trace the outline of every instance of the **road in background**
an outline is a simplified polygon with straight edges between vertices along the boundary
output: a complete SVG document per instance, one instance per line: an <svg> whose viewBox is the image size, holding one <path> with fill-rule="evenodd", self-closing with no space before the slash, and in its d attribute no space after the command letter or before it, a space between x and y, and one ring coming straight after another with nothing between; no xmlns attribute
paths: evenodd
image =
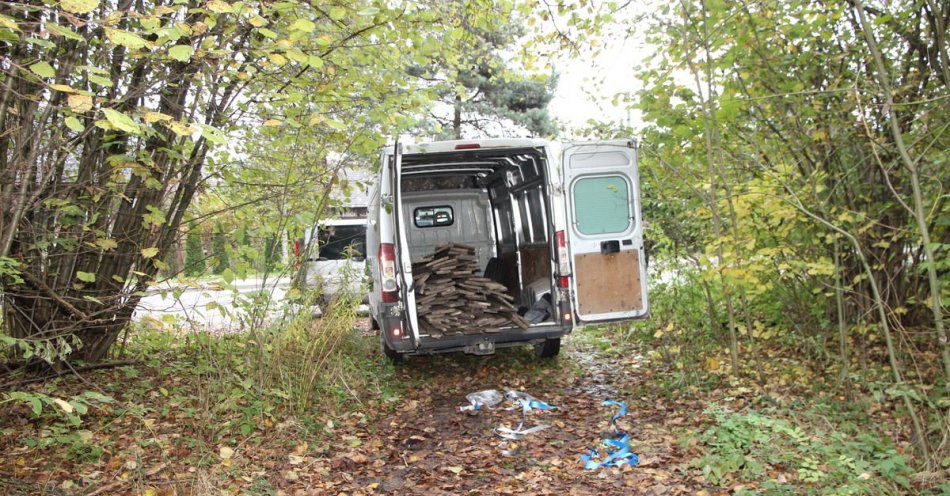
<svg viewBox="0 0 950 496"><path fill-rule="evenodd" d="M188 321L193 327L218 331L233 331L239 328L241 311L235 304L236 292L214 283L202 283L200 287L177 286L173 283L164 283L148 290L148 295L142 298L133 318L137 320L147 317L161 319L166 316L174 316ZM234 281L233 285L239 295L248 296L257 292L263 292L272 296L275 306L282 301L290 284L290 277L285 278L270 278L266 280L259 278L252 278ZM176 287L182 292L176 298L175 291ZM221 308L227 309L223 313Z"/></svg>

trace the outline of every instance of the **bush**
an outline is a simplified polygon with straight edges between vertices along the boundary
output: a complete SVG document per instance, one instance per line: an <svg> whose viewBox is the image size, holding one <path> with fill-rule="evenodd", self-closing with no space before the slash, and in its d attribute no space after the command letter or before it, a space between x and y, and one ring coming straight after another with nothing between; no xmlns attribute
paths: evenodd
<svg viewBox="0 0 950 496"><path fill-rule="evenodd" d="M897 452L894 446L871 433L858 431L852 432L832 428L830 432L808 428L818 422L809 422L798 425L777 414L767 415L761 412L734 413L714 404L705 412L713 417L715 424L700 434L699 439L707 448L707 455L693 461L692 465L702 470L705 478L715 485L731 485L737 481L756 481L769 494L902 494L910 489L908 478L912 472L905 457ZM802 417L801 412L790 412L792 418Z"/></svg>

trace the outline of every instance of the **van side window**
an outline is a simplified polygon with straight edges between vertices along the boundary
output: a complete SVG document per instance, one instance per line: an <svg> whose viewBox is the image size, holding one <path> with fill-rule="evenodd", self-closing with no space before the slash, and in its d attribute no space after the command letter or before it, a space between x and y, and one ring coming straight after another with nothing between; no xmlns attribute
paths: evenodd
<svg viewBox="0 0 950 496"><path fill-rule="evenodd" d="M630 208L630 188L627 182L621 175L589 177L579 179L574 183L573 194L577 229L581 234L590 235L596 235L626 232L630 226L632 214Z"/></svg>
<svg viewBox="0 0 950 496"><path fill-rule="evenodd" d="M321 226L318 233L319 249L319 258L325 260L345 260L351 258L358 261L365 259L366 245L366 225L341 225L339 226Z"/></svg>
<svg viewBox="0 0 950 496"><path fill-rule="evenodd" d="M454 212L451 206L434 206L430 207L419 207L414 210L414 220L415 226L420 228L431 227L440 227L453 225L454 219Z"/></svg>

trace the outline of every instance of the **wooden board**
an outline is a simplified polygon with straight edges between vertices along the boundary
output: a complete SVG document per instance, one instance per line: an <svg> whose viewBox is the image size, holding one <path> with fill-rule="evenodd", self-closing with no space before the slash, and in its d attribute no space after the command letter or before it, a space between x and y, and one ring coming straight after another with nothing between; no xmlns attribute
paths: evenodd
<svg viewBox="0 0 950 496"><path fill-rule="evenodd" d="M521 249L522 271L522 275L523 281L527 284L535 281L538 279L550 279L551 272L550 257L550 249L547 245L542 247L526 247Z"/></svg>
<svg viewBox="0 0 950 496"><path fill-rule="evenodd" d="M629 250L610 254L594 253L578 255L574 258L575 273L578 295L579 315L587 315L638 310L642 310L642 290L638 250Z"/></svg>
<svg viewBox="0 0 950 496"><path fill-rule="evenodd" d="M517 326L526 329L530 326L517 312L516 308L510 303L514 298L506 293L508 288L489 279L476 276L479 272L474 247L455 243L438 246L434 252L413 263L413 276L420 327L429 337L438 338L449 335L497 332L503 327Z"/></svg>

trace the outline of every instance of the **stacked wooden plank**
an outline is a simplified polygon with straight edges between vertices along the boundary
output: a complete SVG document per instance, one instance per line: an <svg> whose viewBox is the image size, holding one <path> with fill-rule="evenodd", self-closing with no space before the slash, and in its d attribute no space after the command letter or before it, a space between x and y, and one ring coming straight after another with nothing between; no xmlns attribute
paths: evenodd
<svg viewBox="0 0 950 496"><path fill-rule="evenodd" d="M503 285L486 278L480 277L475 248L462 244L452 243L438 246L433 253L413 264L413 275L419 323L422 332L436 338L458 334L477 334L485 332L497 332L500 328L516 326L526 329L530 326L518 313L516 307L512 306L513 297L507 294L507 288Z"/></svg>

